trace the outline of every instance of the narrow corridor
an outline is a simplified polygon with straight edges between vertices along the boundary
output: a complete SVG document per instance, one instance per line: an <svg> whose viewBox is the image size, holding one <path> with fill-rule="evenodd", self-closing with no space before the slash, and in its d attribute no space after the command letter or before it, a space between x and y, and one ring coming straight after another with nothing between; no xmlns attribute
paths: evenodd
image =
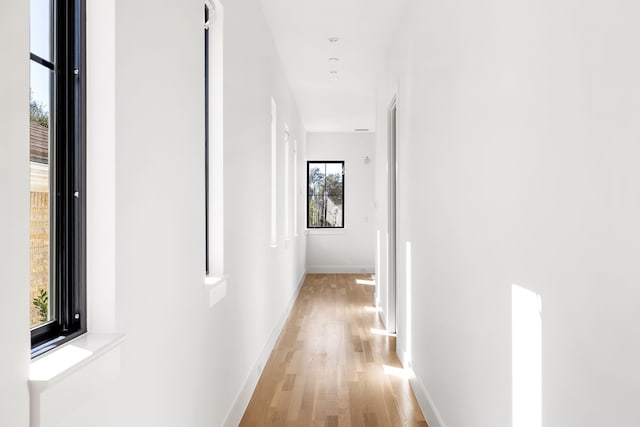
<svg viewBox="0 0 640 427"><path fill-rule="evenodd" d="M261 377L242 420L241 426L426 426L427 425L395 353L395 337L386 335L374 307L374 286L370 275L332 274L309 274L306 278L301 291Z"/></svg>

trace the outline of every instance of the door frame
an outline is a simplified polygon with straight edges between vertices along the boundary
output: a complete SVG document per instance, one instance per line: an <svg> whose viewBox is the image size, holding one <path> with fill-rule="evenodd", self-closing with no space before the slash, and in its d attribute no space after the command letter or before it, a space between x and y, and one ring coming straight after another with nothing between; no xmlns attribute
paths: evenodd
<svg viewBox="0 0 640 427"><path fill-rule="evenodd" d="M387 300L386 327L389 333L396 333L397 325L397 238L397 201L398 175L397 110L398 105L397 98L397 93L392 98L387 111L387 221Z"/></svg>

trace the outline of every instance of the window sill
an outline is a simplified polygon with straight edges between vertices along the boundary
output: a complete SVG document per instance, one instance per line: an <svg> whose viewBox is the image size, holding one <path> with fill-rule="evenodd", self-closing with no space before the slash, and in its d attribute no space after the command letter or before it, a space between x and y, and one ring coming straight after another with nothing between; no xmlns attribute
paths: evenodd
<svg viewBox="0 0 640 427"><path fill-rule="evenodd" d="M305 232L306 235L340 235L345 234L346 230L345 228L314 228L310 229L306 229Z"/></svg>
<svg viewBox="0 0 640 427"><path fill-rule="evenodd" d="M73 340L57 349L51 351L31 362L29 377L31 427L42 427L41 420L45 420L53 425L55 420L63 419L68 402L79 402L101 389L119 375L121 356L121 345L125 338L123 334L101 334L87 333Z"/></svg>
<svg viewBox="0 0 640 427"><path fill-rule="evenodd" d="M209 307L213 307L222 300L226 296L227 286L227 275L222 275L220 276L209 276L205 277L205 288L208 300Z"/></svg>

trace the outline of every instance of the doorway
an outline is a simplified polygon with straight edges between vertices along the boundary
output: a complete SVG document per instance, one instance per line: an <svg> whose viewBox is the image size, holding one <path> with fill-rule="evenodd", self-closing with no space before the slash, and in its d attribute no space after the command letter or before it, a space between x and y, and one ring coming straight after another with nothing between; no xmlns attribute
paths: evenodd
<svg viewBox="0 0 640 427"><path fill-rule="evenodd" d="M387 318L386 325L389 332L396 333L396 299L397 277L397 171L398 167L397 160L397 97L393 97L388 110L388 150L387 154L388 186L388 266L387 289Z"/></svg>

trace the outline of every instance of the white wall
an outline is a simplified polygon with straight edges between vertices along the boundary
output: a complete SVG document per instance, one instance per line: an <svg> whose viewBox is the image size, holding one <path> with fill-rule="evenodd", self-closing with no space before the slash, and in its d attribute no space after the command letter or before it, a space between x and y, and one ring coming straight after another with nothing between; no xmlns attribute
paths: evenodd
<svg viewBox="0 0 640 427"><path fill-rule="evenodd" d="M344 229L328 230L309 230L307 238L307 271L318 273L353 273L374 272L375 254L374 204L375 178L374 167L375 133L307 133L307 161L341 160L345 162ZM304 165L302 189L306 187L306 164ZM304 207L307 191L303 191L301 196ZM370 161L365 161L365 156L369 157Z"/></svg>
<svg viewBox="0 0 640 427"><path fill-rule="evenodd" d="M136 415L146 423L161 425L221 425L232 409L241 390L257 376L256 364L265 364L259 358L304 273L296 263L296 248L304 243L303 238L274 249L269 248L268 181L263 178L269 175L270 99L272 95L278 104L278 136L283 134L285 120L296 137L303 138L295 105L283 80L276 52L257 1L224 2L224 53L225 269L229 276L227 297L211 310L205 306L202 278L203 271L202 168L201 3L196 1L186 8L183 2L163 3L159 17L157 7L147 35L140 28L140 21L147 13L149 5L118 3L118 46L119 122L118 168L120 179L117 189L119 212L123 225L119 226L118 269L121 296L123 329L127 334L129 355L125 353L125 375L129 388L148 383L147 400L123 399L124 421ZM150 293L158 295L160 305L152 310L157 313L173 313L162 319L158 328L158 317L140 311ZM139 105L148 100L159 107L141 119ZM149 135L148 122L173 123L174 127L157 126ZM181 337L176 345L167 347L166 337ZM149 354L164 354L157 363L149 363ZM160 36L152 28L174 28ZM160 213L152 222L147 218L150 210ZM158 176L150 189L149 175ZM141 87L139 75L149 75ZM145 164L148 173L140 173L141 163ZM158 412L158 406L172 409ZM147 247L142 255L137 247ZM157 371L163 374L159 385ZM141 196L145 188L153 191Z"/></svg>
<svg viewBox="0 0 640 427"><path fill-rule="evenodd" d="M24 427L28 421L28 396L26 379L28 374L29 358L29 219L29 79L29 19L27 2L1 2L0 7L0 50L3 64L0 70L0 195L2 202L0 217L0 335L2 339L2 353L0 367L0 425Z"/></svg>
<svg viewBox="0 0 640 427"><path fill-rule="evenodd" d="M89 309L102 294L109 309L92 318L89 326L97 330L118 330L128 335L122 349L122 374L102 390L92 391L56 423L43 419L43 425L88 426L215 426L236 424L291 300L304 273L305 235L300 235L274 248L269 247L268 187L271 95L278 101L278 134L283 135L285 121L301 149L299 171L303 169L305 134L257 0L225 2L224 154L225 158L225 267L229 276L226 298L210 309L204 286L204 253L202 41L202 1L131 2L118 0L99 8L90 1L89 10L102 11L113 25L100 21L89 36L90 47L105 49L105 58L90 55L89 68L105 64L103 94L109 97L101 107L111 128L90 119L89 144L111 144L89 152L89 164L106 172L104 180L90 172L89 189L94 198L89 202L89 222L94 231L89 236ZM0 113L2 194L10 209L3 210L1 258L3 277L0 334L3 338L0 390L0 424L15 427L28 426L28 400L27 385L29 358L28 299L28 6L2 6L0 12L3 46ZM99 193L112 202L103 216L94 209L102 204ZM90 83L89 108L96 108L97 86ZM96 239L108 242L103 253ZM277 202L282 213L284 202L281 193ZM96 282L116 289L96 289ZM282 171L278 171L278 182L284 187ZM89 14L98 20L100 13Z"/></svg>
<svg viewBox="0 0 640 427"><path fill-rule="evenodd" d="M413 313L399 324L399 354L410 348L417 392L432 425L505 427L511 425L511 286L515 283L540 294L542 301L542 424L546 427L638 425L638 414L633 403L640 398L640 378L636 363L640 358L640 328L637 321L640 304L638 249L640 201L637 188L640 127L640 59L635 43L640 34L636 21L640 6L628 1L578 3L568 0L542 2L495 0L487 2L426 2L414 0L390 61L389 76L379 84L379 118L396 88L399 93L400 137L400 239L399 266L406 265L405 242L412 243L412 271L403 271L399 300L406 296L406 277L411 277L412 303L401 307L400 313ZM379 135L385 135L383 121L377 125ZM378 137L378 154L385 139ZM382 217L376 226L384 228Z"/></svg>
<svg viewBox="0 0 640 427"><path fill-rule="evenodd" d="M221 361L216 370L221 374L216 379L216 398L225 401L236 397L229 389L238 391L246 382L257 381L256 367L263 367L269 353L261 353L275 328L282 320L281 316L304 275L304 259L305 237L302 233L285 242L284 235L284 174L283 159L285 123L288 127L292 139L297 139L302 150L297 170L301 170L305 154L303 126L280 64L279 58L257 0L225 2L225 112L225 201L225 267L230 275L228 305L225 311L226 317L217 319L218 325L231 345L232 352L220 345L220 338L213 340L215 360ZM277 104L277 214L277 248L270 248L270 226L269 209L270 203L271 99L272 95ZM231 417L228 425L235 425Z"/></svg>

